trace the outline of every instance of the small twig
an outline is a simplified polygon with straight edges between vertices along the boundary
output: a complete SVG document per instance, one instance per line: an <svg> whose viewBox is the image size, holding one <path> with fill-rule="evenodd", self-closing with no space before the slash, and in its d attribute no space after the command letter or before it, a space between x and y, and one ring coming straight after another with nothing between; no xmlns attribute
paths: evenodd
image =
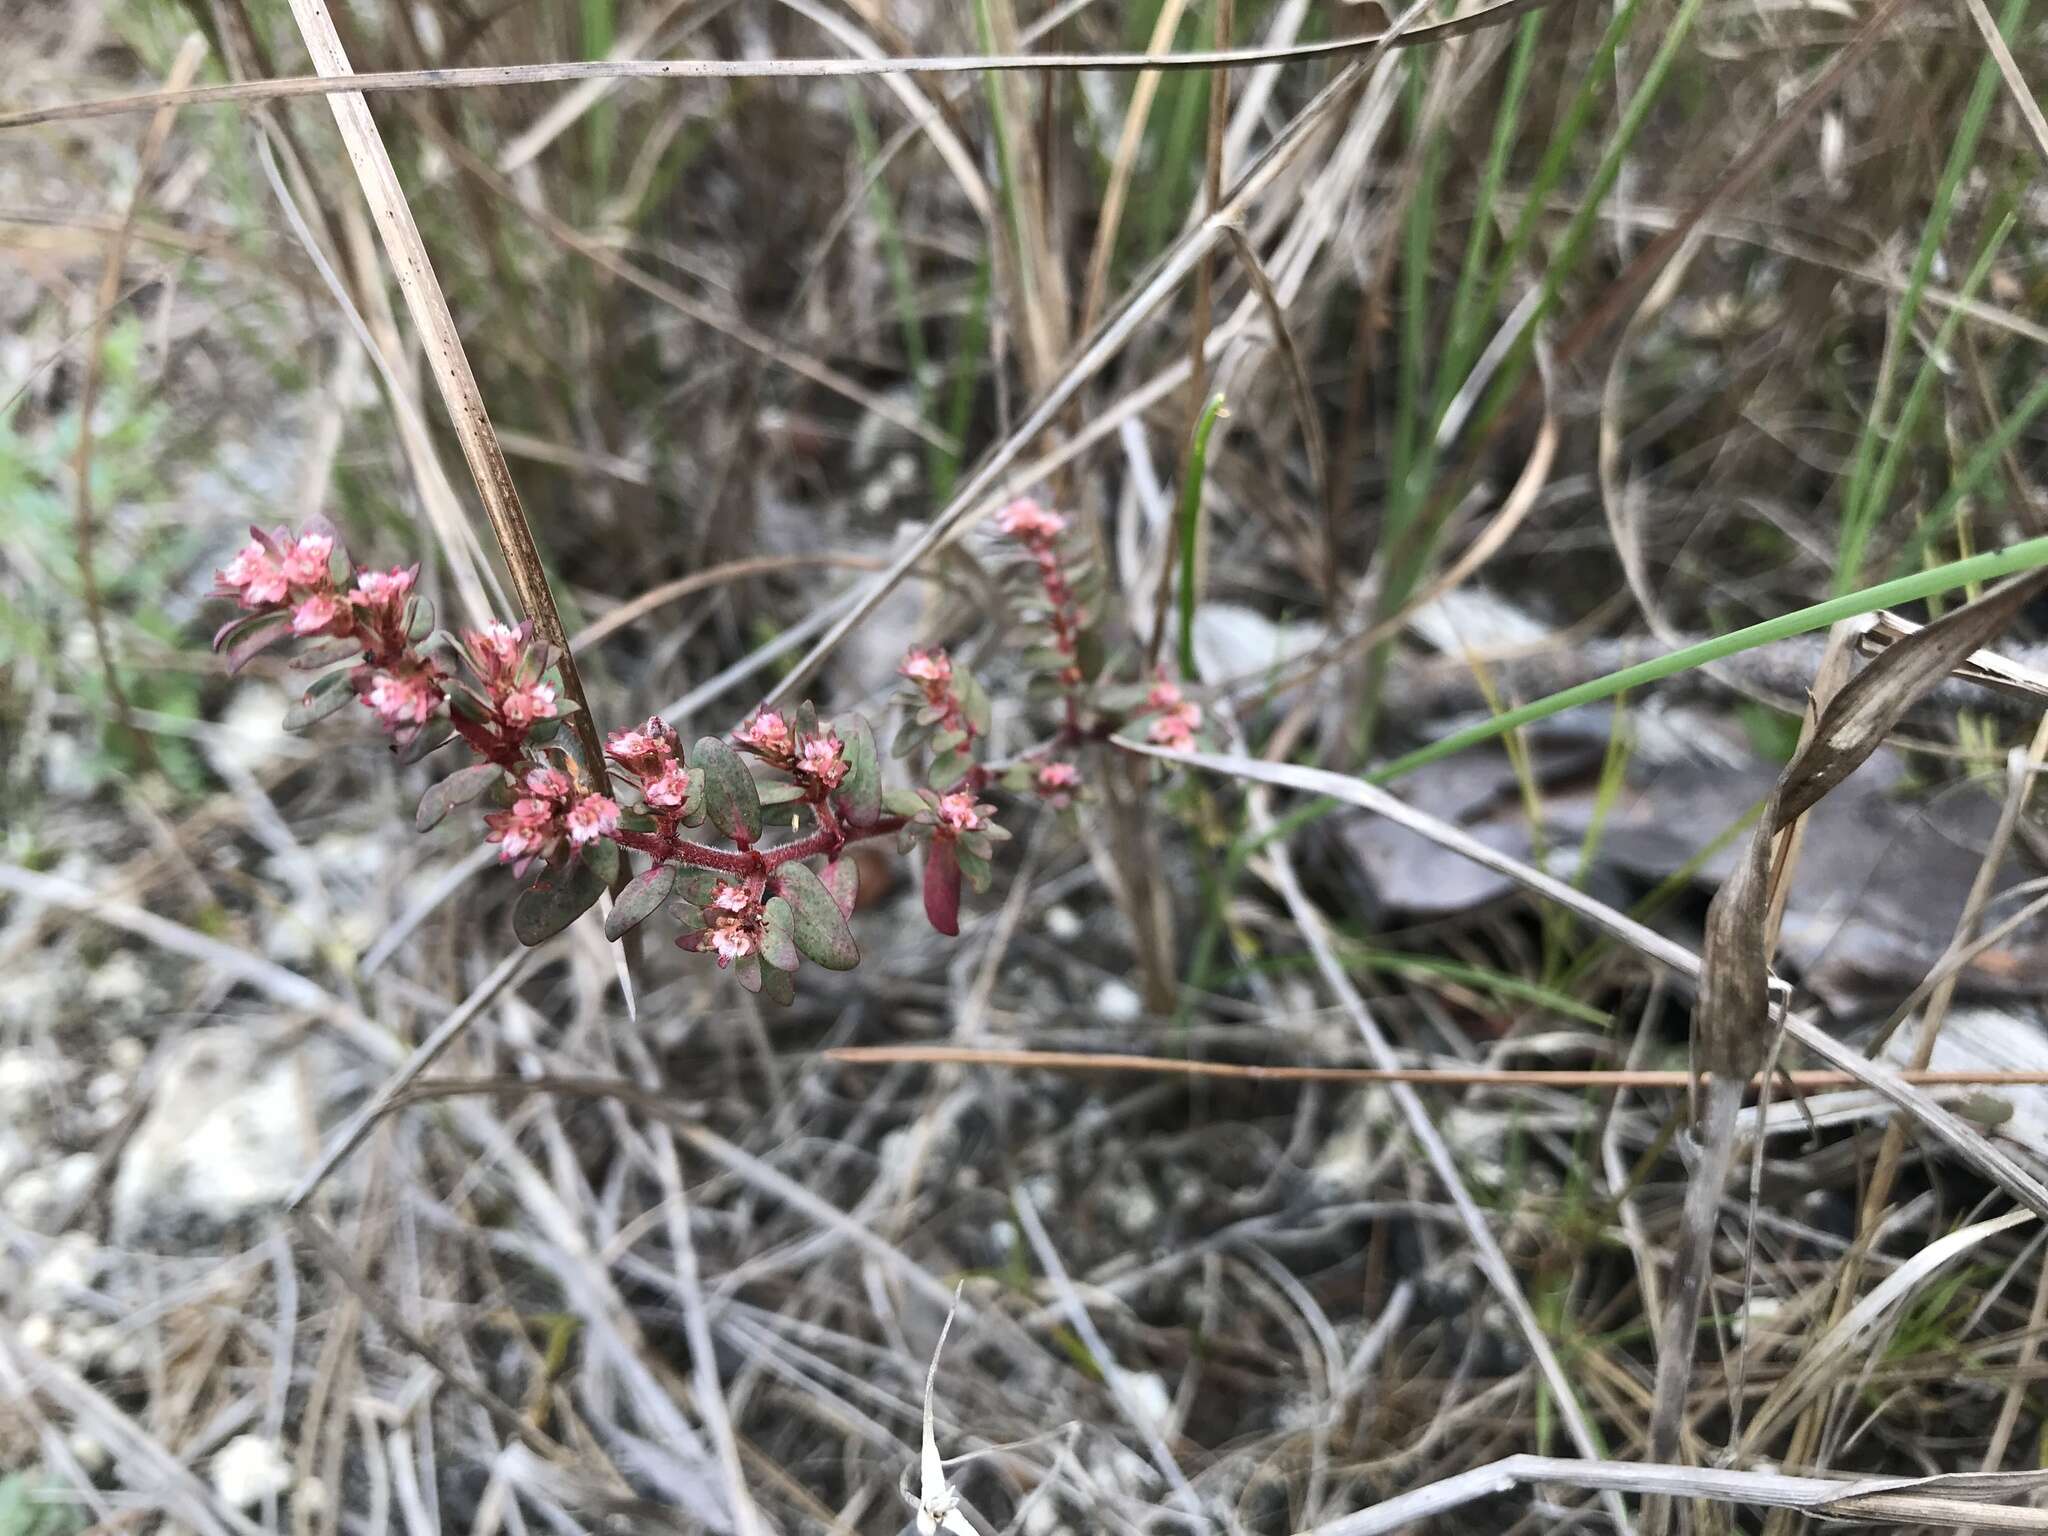
<svg viewBox="0 0 2048 1536"><path fill-rule="evenodd" d="M1071 1072L1088 1071L1192 1076L1271 1082L1403 1083L1431 1087L1582 1088L1606 1090L1683 1089L1711 1081L1711 1075L1664 1069L1576 1069L1378 1068L1243 1064L1125 1054L979 1047L905 1045L836 1047L822 1053L824 1060L855 1066L908 1064L965 1065ZM1912 1070L1900 1074L1904 1081L1922 1087L1982 1086L1993 1087L2048 1086L2048 1070ZM1848 1072L1819 1069L1777 1073L1778 1082L1802 1093L1863 1087L1862 1081ZM1761 1090L1768 1075L1759 1072L1746 1085L1753 1091Z"/></svg>

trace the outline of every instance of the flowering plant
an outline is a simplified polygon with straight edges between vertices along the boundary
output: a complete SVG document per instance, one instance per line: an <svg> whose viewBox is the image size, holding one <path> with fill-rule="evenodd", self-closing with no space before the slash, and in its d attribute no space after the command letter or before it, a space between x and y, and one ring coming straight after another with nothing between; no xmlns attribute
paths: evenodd
<svg viewBox="0 0 2048 1536"><path fill-rule="evenodd" d="M901 663L906 720L895 755L923 761L923 784L886 790L870 722L857 714L822 722L813 707L756 711L726 737L704 736L687 748L659 716L609 734L596 764L556 740L575 703L564 697L555 655L529 624L488 623L459 635L435 627L432 605L415 590L418 568L358 568L324 525L298 534L258 529L218 574L217 593L241 609L213 638L233 672L280 641L310 642L291 665L319 672L286 716L287 729L302 729L356 702L376 716L403 762L418 762L459 737L474 758L424 791L414 820L425 831L460 806L483 800L485 839L524 884L512 913L516 937L533 945L559 932L616 886L605 929L614 940L674 901L682 949L709 954L749 990L787 1004L800 961L842 971L859 960L848 922L855 906L857 867L844 851L857 841L893 835L905 853L922 847L925 915L939 932L957 934L962 886L987 887L996 846L1010 836L984 794L997 778L983 760L992 716L988 694L943 649L912 648ZM1065 809L1082 791L1080 771L1063 754L1108 728L1088 713L1084 602L1062 516L1025 499L1002 510L996 525L1026 548L1046 663L1063 702L1063 723L1050 745L1010 766L1005 786ZM1201 722L1200 708L1162 677L1145 699L1152 740L1185 750ZM764 839L764 810L785 808L796 836ZM648 867L622 885L621 849L644 855ZM708 824L717 841L691 835Z"/></svg>

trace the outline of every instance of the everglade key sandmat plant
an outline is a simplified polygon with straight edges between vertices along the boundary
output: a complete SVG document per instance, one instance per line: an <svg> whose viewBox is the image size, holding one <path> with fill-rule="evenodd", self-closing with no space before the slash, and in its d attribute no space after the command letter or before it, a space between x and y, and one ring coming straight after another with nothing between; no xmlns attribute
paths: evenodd
<svg viewBox="0 0 2048 1536"><path fill-rule="evenodd" d="M2048 1308L2048 498L2043 497L2048 18L2020 0L1710 7L1697 0L965 0L520 0L18 0L0 35L0 1535L362 1536L651 1530L780 1535L1727 1531L2048 1526L2041 1359Z"/></svg>

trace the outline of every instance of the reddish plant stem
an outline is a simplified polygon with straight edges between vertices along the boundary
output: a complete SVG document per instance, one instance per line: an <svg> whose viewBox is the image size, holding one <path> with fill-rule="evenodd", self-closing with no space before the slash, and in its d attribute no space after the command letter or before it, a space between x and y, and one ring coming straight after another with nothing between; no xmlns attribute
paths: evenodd
<svg viewBox="0 0 2048 1536"><path fill-rule="evenodd" d="M848 844L896 832L907 824L907 817L887 816L868 827L848 831L833 821L796 840L769 849L723 850L685 839L621 828L611 835L621 846L647 854L658 863L677 863L741 877L768 873L785 864L821 854L835 854Z"/></svg>

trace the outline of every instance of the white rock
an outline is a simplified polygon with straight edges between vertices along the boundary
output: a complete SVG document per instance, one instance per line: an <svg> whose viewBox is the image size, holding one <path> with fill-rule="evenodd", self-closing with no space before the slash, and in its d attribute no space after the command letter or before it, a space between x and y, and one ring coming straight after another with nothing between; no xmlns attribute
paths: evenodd
<svg viewBox="0 0 2048 1536"><path fill-rule="evenodd" d="M1172 1404L1171 1394L1163 1378L1155 1373L1127 1371L1119 1371L1123 1392L1131 1405L1154 1429L1164 1429Z"/></svg>
<svg viewBox="0 0 2048 1536"><path fill-rule="evenodd" d="M268 1497L285 1492L292 1484L291 1470L278 1443L269 1437L246 1433L230 1441L215 1457L212 1468L213 1488L223 1502L235 1509L253 1508Z"/></svg>
<svg viewBox="0 0 2048 1536"><path fill-rule="evenodd" d="M1044 925L1048 936L1060 943L1068 943L1080 937L1085 926L1080 916L1070 908L1060 905L1048 909L1044 915Z"/></svg>
<svg viewBox="0 0 2048 1536"><path fill-rule="evenodd" d="M75 1431L67 1438L67 1446L72 1456L86 1473L96 1476L106 1469L111 1459L108 1451L102 1443L82 1431Z"/></svg>
<svg viewBox="0 0 2048 1536"><path fill-rule="evenodd" d="M18 1332L18 1337L22 1345L31 1352L48 1355L57 1339L57 1328L54 1320L46 1314L39 1313L30 1316L21 1323Z"/></svg>
<svg viewBox="0 0 2048 1536"><path fill-rule="evenodd" d="M128 1242L143 1234L170 1234L185 1225L220 1226L283 1200L302 1176L317 1145L317 1126L306 1084L318 1074L307 1069L303 1048L281 1051L251 1033L223 1027L197 1031L180 1041L168 1055L148 1112L124 1151L111 1196L114 1240Z"/></svg>
<svg viewBox="0 0 2048 1536"><path fill-rule="evenodd" d="M83 1290L89 1286L98 1269L96 1245L86 1235L74 1233L63 1237L47 1251L31 1272L29 1287L32 1297L43 1306L58 1307L68 1302L72 1292Z"/></svg>
<svg viewBox="0 0 2048 1536"><path fill-rule="evenodd" d="M21 1049L0 1054L0 1117L10 1121L22 1120L41 1112L63 1080L62 1066L39 1051Z"/></svg>
<svg viewBox="0 0 2048 1536"><path fill-rule="evenodd" d="M1143 1015L1143 1004L1139 992L1118 978L1103 983L1095 995L1095 1009L1101 1019L1108 1023L1125 1024L1137 1021Z"/></svg>

